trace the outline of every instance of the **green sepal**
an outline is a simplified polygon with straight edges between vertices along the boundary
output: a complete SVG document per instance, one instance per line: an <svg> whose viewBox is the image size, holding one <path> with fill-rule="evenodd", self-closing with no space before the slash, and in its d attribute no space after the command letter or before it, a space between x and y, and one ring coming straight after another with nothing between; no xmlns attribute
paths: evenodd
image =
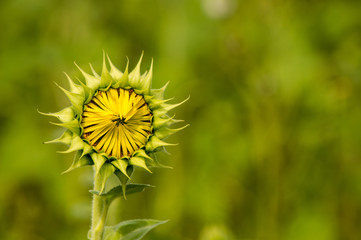
<svg viewBox="0 0 361 240"><path fill-rule="evenodd" d="M108 55L107 56L108 62L110 66L110 72L109 72L112 77L115 81L119 81L123 75L123 73L118 69L117 69L111 61Z"/></svg>
<svg viewBox="0 0 361 240"><path fill-rule="evenodd" d="M127 168L129 164L128 165L128 160L125 158L121 158L123 159L118 159L111 161L111 165L112 164L125 175L129 178L130 178L130 177L127 172Z"/></svg>
<svg viewBox="0 0 361 240"><path fill-rule="evenodd" d="M52 124L69 129L72 132L76 135L81 135L81 129L79 123L77 119L75 119L69 122L63 123L59 123L49 122Z"/></svg>
<svg viewBox="0 0 361 240"><path fill-rule="evenodd" d="M95 92L96 91L90 88L85 84L77 78L77 80L82 87L83 87L84 91L84 100L85 98L83 105L89 103L93 97L93 96Z"/></svg>
<svg viewBox="0 0 361 240"><path fill-rule="evenodd" d="M154 135L158 137L160 139L164 139L164 138L169 136L179 131L184 129L190 125L188 124L184 126L179 128L173 129L167 128L165 127L158 129L154 132Z"/></svg>
<svg viewBox="0 0 361 240"><path fill-rule="evenodd" d="M140 157L151 160L153 159L146 153L144 149L140 149L136 151L133 155L134 156Z"/></svg>
<svg viewBox="0 0 361 240"><path fill-rule="evenodd" d="M146 150L150 152L155 150L156 149L160 147L169 146L173 146L178 144L175 144L167 143L161 140L156 136L153 135L153 137L152 135L146 145Z"/></svg>
<svg viewBox="0 0 361 240"><path fill-rule="evenodd" d="M141 56L136 66L130 74L129 72L129 83L132 88L142 89L141 86L140 81L141 77L140 72L140 68L143 56L143 51L141 55Z"/></svg>
<svg viewBox="0 0 361 240"><path fill-rule="evenodd" d="M103 164L103 165L100 169L98 173L96 173L96 177L99 177L101 184L101 185L100 189L94 189L99 191L99 194L102 194L105 187L105 185L107 180L114 172L116 170L114 166L108 162L107 162Z"/></svg>
<svg viewBox="0 0 361 240"><path fill-rule="evenodd" d="M157 154L151 153L152 156L150 161L147 161L147 165L158 168L174 169L173 168L173 167L165 165L159 162L156 155Z"/></svg>
<svg viewBox="0 0 361 240"><path fill-rule="evenodd" d="M154 110L160 108L162 108L163 104L171 100L173 100L173 98L169 99L157 99L151 98L147 101L149 106L152 110Z"/></svg>
<svg viewBox="0 0 361 240"><path fill-rule="evenodd" d="M73 133L69 130L66 130L59 138L45 142L44 143L44 144L57 143L62 143L68 145L71 143L73 137Z"/></svg>
<svg viewBox="0 0 361 240"><path fill-rule="evenodd" d="M64 73L68 80L70 89L70 92L81 95L85 94L84 93L84 88L81 86L77 84L75 84L75 82L69 77L67 73L64 72Z"/></svg>
<svg viewBox="0 0 361 240"><path fill-rule="evenodd" d="M98 196L105 198L108 204L109 204L115 199L119 197L124 197L127 195L138 193L143 191L148 187L154 187L154 186L147 184L136 184L130 183L132 184L127 184L123 189L123 187L119 185L113 188L107 192L105 193L100 194L98 191L94 190L90 190L89 192Z"/></svg>
<svg viewBox="0 0 361 240"><path fill-rule="evenodd" d="M85 99L83 95L76 93L71 92L63 88L59 85L56 83L55 83L66 95L71 103L74 107L76 111L77 114L80 115L82 111L81 107L84 102Z"/></svg>
<svg viewBox="0 0 361 240"><path fill-rule="evenodd" d="M150 95L154 96L155 99L163 99L164 97L164 93L169 83L169 80L162 88L158 89L151 89L150 92L151 94Z"/></svg>
<svg viewBox="0 0 361 240"><path fill-rule="evenodd" d="M148 73L143 75L145 76L143 77L142 78L140 82L140 89L144 90L145 95L146 94L150 94L152 80L153 66L153 59L152 59L150 68Z"/></svg>
<svg viewBox="0 0 361 240"><path fill-rule="evenodd" d="M87 73L82 69L74 62L74 63L79 70L82 74L85 80L87 86L91 89L95 91L99 88L100 82L100 80L98 78Z"/></svg>
<svg viewBox="0 0 361 240"><path fill-rule="evenodd" d="M100 80L100 84L99 88L104 91L105 90L106 90L112 85L113 81L113 79L108 70L106 65L105 54L104 52L103 54L103 61L102 72Z"/></svg>
<svg viewBox="0 0 361 240"><path fill-rule="evenodd" d="M153 116L153 127L154 129L158 129L164 126L169 126L175 123L182 122L184 122L184 120L173 119L175 118L173 117L169 117L167 116L163 117Z"/></svg>
<svg viewBox="0 0 361 240"><path fill-rule="evenodd" d="M129 59L127 59L127 64L123 74L122 74L120 78L115 77L113 76L114 80L115 78L115 82L112 86L112 87L117 89L118 88L124 88L128 86L129 86L129 76L128 71L129 63ZM121 72L118 70L114 70L116 69L114 66L114 69L111 68L111 75L113 70L113 73L114 75L114 72L118 71ZM118 72L117 74L116 72L117 76L119 76ZM112 65L111 66L112 68Z"/></svg>
<svg viewBox="0 0 361 240"><path fill-rule="evenodd" d="M147 96L148 95L144 95L147 94L147 91L142 89L133 89L136 94L141 95Z"/></svg>
<svg viewBox="0 0 361 240"><path fill-rule="evenodd" d="M135 152L134 156L140 157L144 158L146 165L152 167L165 168L172 169L172 167L164 165L160 163L159 162L156 157L156 155L151 152L150 153L154 157L149 156L143 149L141 149L136 152Z"/></svg>
<svg viewBox="0 0 361 240"><path fill-rule="evenodd" d="M58 118L61 122L68 122L74 119L75 117L74 111L72 107L68 107L55 113L44 113L37 110L39 114L46 115L44 116L49 116Z"/></svg>
<svg viewBox="0 0 361 240"><path fill-rule="evenodd" d="M100 78L100 76L94 69L92 65L92 64L89 63L89 65L93 74L96 78Z"/></svg>
<svg viewBox="0 0 361 240"><path fill-rule="evenodd" d="M161 103L160 106L153 110L153 115L161 117L162 116L171 110L181 105L187 101L189 100L190 96L189 97L182 101L182 102L175 104Z"/></svg>
<svg viewBox="0 0 361 240"><path fill-rule="evenodd" d="M134 156L130 158L129 163L129 164L140 167L146 170L151 173L152 173L147 166L144 158L138 157L136 156Z"/></svg>
<svg viewBox="0 0 361 240"><path fill-rule="evenodd" d="M78 136L76 136L72 138L70 145L68 149L63 151L56 151L59 153L68 153L84 149L84 145L87 144Z"/></svg>
<svg viewBox="0 0 361 240"><path fill-rule="evenodd" d="M126 170L126 175L119 170L117 170L114 172L115 174L118 178L120 180L123 191L123 196L126 200L126 194L125 196L126 190L127 189L125 189L128 182L134 171L134 167L132 165L128 165L127 169Z"/></svg>
<svg viewBox="0 0 361 240"><path fill-rule="evenodd" d="M104 236L104 240L139 240L145 236L149 231L161 224L163 224L167 222L168 221L161 221L149 219L138 219L136 220L132 220L124 221L116 225L112 226L105 227Z"/></svg>
<svg viewBox="0 0 361 240"><path fill-rule="evenodd" d="M64 174L69 172L77 168L79 168L85 166L93 165L93 161L92 160L89 156L90 155L81 156L81 151L78 151L75 155L73 162L69 168L65 171L60 174Z"/></svg>
<svg viewBox="0 0 361 240"><path fill-rule="evenodd" d="M81 157L85 156L86 155L90 154L94 152L93 147L86 142L84 142L84 143L83 147L84 146Z"/></svg>
<svg viewBox="0 0 361 240"><path fill-rule="evenodd" d="M101 154L94 152L95 153L91 153L91 157L93 160L94 162L95 172L97 175L104 164L107 160L106 156L105 156L102 154Z"/></svg>

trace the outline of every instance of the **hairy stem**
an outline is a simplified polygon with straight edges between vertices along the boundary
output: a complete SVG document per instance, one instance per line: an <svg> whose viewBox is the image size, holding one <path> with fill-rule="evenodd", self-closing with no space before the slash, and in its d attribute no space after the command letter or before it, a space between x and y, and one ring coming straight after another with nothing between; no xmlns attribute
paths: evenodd
<svg viewBox="0 0 361 240"><path fill-rule="evenodd" d="M92 217L92 221L90 233L90 239L93 240L102 240L103 238L104 228L108 210L109 206L108 202L106 201L101 197L95 194L93 194ZM97 175L95 173L94 182L94 190L96 191L100 191L101 189L101 181Z"/></svg>

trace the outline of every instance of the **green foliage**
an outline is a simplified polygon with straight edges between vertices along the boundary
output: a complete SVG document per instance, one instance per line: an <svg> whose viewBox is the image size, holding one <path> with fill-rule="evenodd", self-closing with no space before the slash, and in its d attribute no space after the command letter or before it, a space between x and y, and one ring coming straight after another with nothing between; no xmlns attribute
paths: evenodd
<svg viewBox="0 0 361 240"><path fill-rule="evenodd" d="M104 240L138 240L140 239L151 230L157 226L165 223L168 221L160 221L148 219L141 219L137 220L131 220L122 222L114 226L109 227L105 227Z"/></svg>
<svg viewBox="0 0 361 240"><path fill-rule="evenodd" d="M136 184L132 183L126 185L126 189L124 193L122 185L119 185L113 188L107 192L105 193L101 193L101 195L98 191L94 190L90 190L91 194L95 194L103 198L104 198L104 200L110 203L116 198L118 197L122 197L126 198L126 194L127 195L138 193L144 191L145 188L154 186L147 184Z"/></svg>

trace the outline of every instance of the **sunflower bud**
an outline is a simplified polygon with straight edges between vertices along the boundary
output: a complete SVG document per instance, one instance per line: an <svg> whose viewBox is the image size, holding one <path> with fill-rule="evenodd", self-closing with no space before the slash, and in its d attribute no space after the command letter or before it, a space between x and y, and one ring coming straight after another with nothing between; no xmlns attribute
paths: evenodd
<svg viewBox="0 0 361 240"><path fill-rule="evenodd" d="M151 89L153 61L148 72L140 74L142 56L134 69L128 74L128 64L123 73L115 67L108 57L107 58L110 69L107 68L107 62L104 56L102 72L99 76L91 66L92 74L87 73L77 65L85 80L74 82L67 74L70 86L70 91L59 86L73 105L55 113L41 113L45 115L56 117L61 122L53 124L66 128L62 136L46 143L64 143L70 147L62 153L77 152L73 163L67 172L76 168L88 165L94 165L96 174L101 175L103 188L108 177L113 173L118 171L128 178L130 177L127 170L133 166L137 166L148 170L153 166L162 166L152 157L154 152L162 150L165 146L174 145L163 140L170 135L186 127L171 129L171 125L181 121L169 116L168 112L183 103L171 104L162 97L167 85L160 89Z"/></svg>

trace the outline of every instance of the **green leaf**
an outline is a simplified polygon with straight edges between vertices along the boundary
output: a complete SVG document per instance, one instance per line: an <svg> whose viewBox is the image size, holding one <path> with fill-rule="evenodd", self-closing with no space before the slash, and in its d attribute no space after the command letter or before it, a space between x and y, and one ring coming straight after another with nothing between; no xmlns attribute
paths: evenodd
<svg viewBox="0 0 361 240"><path fill-rule="evenodd" d="M132 220L124 221L114 226L106 227L105 229L104 236L104 240L138 240L144 237L147 233L158 225L166 223L168 221L163 221L148 219L140 219L136 220Z"/></svg>
<svg viewBox="0 0 361 240"><path fill-rule="evenodd" d="M155 187L154 186L147 184L135 184L131 183L126 185L126 190L124 195L123 189L124 188L120 185L113 188L107 192L105 193L99 193L99 191L94 190L90 190L91 193L105 198L108 202L109 205L114 199L115 199L118 197L124 197L125 194L128 195L137 193L141 192L145 190L145 188L151 187Z"/></svg>

